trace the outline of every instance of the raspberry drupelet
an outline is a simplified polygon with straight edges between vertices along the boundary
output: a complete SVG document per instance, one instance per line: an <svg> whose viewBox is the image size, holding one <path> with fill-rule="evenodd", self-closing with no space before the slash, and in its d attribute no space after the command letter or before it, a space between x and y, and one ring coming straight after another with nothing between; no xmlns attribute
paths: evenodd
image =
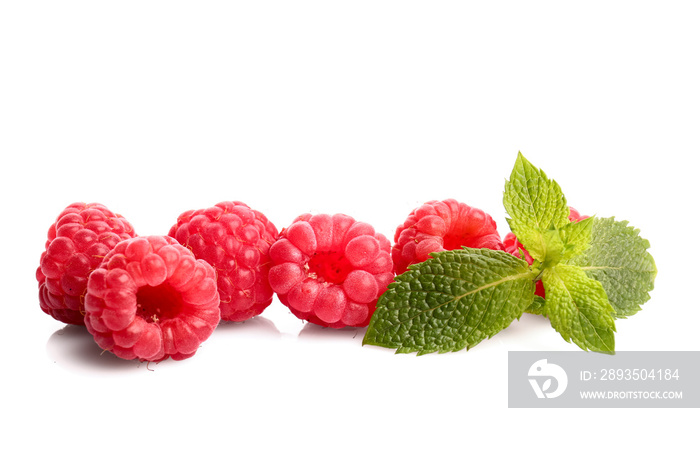
<svg viewBox="0 0 700 466"><path fill-rule="evenodd" d="M411 212L403 224L396 229L394 237L394 245L392 249L392 256L396 274L403 274L410 265L422 262L429 258L430 253L458 249L464 246L474 248L487 248L497 250L503 250L503 245L494 219L483 211L452 199L441 201L430 201L415 209Z"/></svg>
<svg viewBox="0 0 700 466"><path fill-rule="evenodd" d="M121 358L157 362L169 358L180 360L193 356L202 342L210 336L220 321L219 300L214 269L205 261L196 259L191 251L169 236L148 236L128 239L118 243L89 278L85 303L85 324L99 346Z"/></svg>
<svg viewBox="0 0 700 466"><path fill-rule="evenodd" d="M288 228L282 230L278 240L270 247L270 256L273 264L269 276L270 284L280 300L297 317L315 324L333 328L366 326L374 312L377 300L393 279L389 240L370 225L343 214L305 214L296 218Z"/></svg>
<svg viewBox="0 0 700 466"><path fill-rule="evenodd" d="M90 273L99 266L105 255L120 241L136 236L132 225L120 215L114 213L100 203L73 203L65 208L49 228L45 248L40 257L40 264L36 271L36 277L39 287L39 302L42 310L55 319L67 324L84 325L84 298Z"/></svg>
<svg viewBox="0 0 700 466"><path fill-rule="evenodd" d="M196 258L205 260L213 266L217 273L217 284L221 300L221 319L229 321L243 321L260 314L273 302L273 292L269 285L268 276L270 266L269 247L277 238L278 232L274 224L261 213L252 209L242 202L233 201L219 203L210 208L188 211L181 214L176 224L171 227L169 235L191 250Z"/></svg>

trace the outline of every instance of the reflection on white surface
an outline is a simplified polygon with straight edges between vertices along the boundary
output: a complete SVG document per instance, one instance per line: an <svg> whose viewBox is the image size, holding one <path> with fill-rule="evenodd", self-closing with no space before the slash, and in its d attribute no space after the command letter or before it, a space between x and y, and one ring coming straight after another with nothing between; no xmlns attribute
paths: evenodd
<svg viewBox="0 0 700 466"><path fill-rule="evenodd" d="M357 340L361 342L366 331L366 327L361 328L357 327L348 327L337 329L329 328L308 322L307 322L298 334L299 338L311 340L318 339L329 340L327 339L342 340Z"/></svg>
<svg viewBox="0 0 700 466"><path fill-rule="evenodd" d="M158 367L174 364L181 365L188 361L174 361L169 359L156 363L151 363L122 359L109 352L100 348L85 327L73 325L67 325L51 334L46 344L48 358L63 367L73 371L90 373L99 370L120 373L137 368L153 371ZM252 338L259 340L280 338L281 334L273 322L265 317L257 316L244 322L230 322L222 321L209 339L221 338L225 340L234 337L238 340ZM197 357L196 353L193 358Z"/></svg>
<svg viewBox="0 0 700 466"><path fill-rule="evenodd" d="M102 350L96 343L93 337L85 327L74 325L67 325L52 334L47 341L46 346L48 357L64 368L75 370L90 372L97 370L121 371L130 370L142 364L140 362L121 359L110 352Z"/></svg>
<svg viewBox="0 0 700 466"><path fill-rule="evenodd" d="M262 316L256 316L242 322L221 321L215 330L214 335L218 333L229 334L234 334L238 337L252 336L256 338L262 336L277 338L281 337L281 332L271 320Z"/></svg>
<svg viewBox="0 0 700 466"><path fill-rule="evenodd" d="M260 353L272 350L283 339L299 339L311 342L317 341L342 343L349 342L360 347L366 328L351 327L339 329L327 328L296 319L284 319L283 309L276 309L270 313L270 318L257 316L242 322L221 321L210 338L202 344L199 351L206 346L215 351L228 351L240 347ZM52 333L45 345L48 358L63 368L79 372L90 373L96 370L121 373L135 369L154 370L161 366L180 365L190 360L180 361L165 360L158 363L150 363L120 359L112 353L101 349L95 342L92 336L84 326L67 325ZM273 318L281 321L283 332L273 320ZM198 359L198 353L191 358Z"/></svg>

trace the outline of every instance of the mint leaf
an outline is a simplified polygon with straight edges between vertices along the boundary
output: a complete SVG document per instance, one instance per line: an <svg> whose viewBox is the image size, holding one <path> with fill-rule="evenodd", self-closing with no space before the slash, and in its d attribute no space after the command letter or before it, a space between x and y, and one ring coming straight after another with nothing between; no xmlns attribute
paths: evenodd
<svg viewBox="0 0 700 466"><path fill-rule="evenodd" d="M616 221L613 216L609 218L596 218L592 223L590 246L581 255L571 258L567 263L581 267L585 274L601 283L615 311L615 318L623 318L633 315L641 309L641 305L650 299L649 293L654 287L654 282L657 272L655 261L647 250L650 246L648 241L639 235L639 230L629 226L627 221Z"/></svg>
<svg viewBox="0 0 700 466"><path fill-rule="evenodd" d="M562 238L562 234L556 227L552 226L541 234L544 240L545 250L543 262L544 267L554 266L560 261L564 252L566 246Z"/></svg>
<svg viewBox="0 0 700 466"><path fill-rule="evenodd" d="M403 274L399 275L380 298L362 343L397 349L397 353L416 352L420 354L454 351L473 347L485 338L489 338L505 328L515 319L520 317L534 299L534 273L529 268L527 262L503 251L464 248L466 249L434 253L432 258L413 266Z"/></svg>
<svg viewBox="0 0 700 466"><path fill-rule="evenodd" d="M559 230L564 247L561 258L564 261L581 254L589 247L590 243L594 217L590 217L576 222L571 222L565 225Z"/></svg>
<svg viewBox="0 0 700 466"><path fill-rule="evenodd" d="M524 311L531 314L547 316L544 313L545 300L543 297L536 295L533 302L532 301L531 305Z"/></svg>
<svg viewBox="0 0 700 466"><path fill-rule="evenodd" d="M545 288L546 296L543 312L549 319L554 329L558 331L566 341L571 341L583 349L606 353L614 353L614 334L615 328L613 316L614 311L600 282L588 277L582 269L575 266L560 264L555 267L545 269L542 278Z"/></svg>
<svg viewBox="0 0 700 466"><path fill-rule="evenodd" d="M505 186L503 202L509 217L508 222L512 231L534 259L544 263L547 257L547 241L544 233L552 228L560 228L568 223L569 208L566 200L558 184L546 176L544 172L533 165L519 152L510 177Z"/></svg>

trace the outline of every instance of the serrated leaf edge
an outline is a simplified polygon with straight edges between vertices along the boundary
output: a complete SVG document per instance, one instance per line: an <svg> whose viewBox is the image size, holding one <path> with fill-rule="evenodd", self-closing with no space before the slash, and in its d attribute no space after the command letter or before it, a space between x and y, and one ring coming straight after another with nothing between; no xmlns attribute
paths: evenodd
<svg viewBox="0 0 700 466"><path fill-rule="evenodd" d="M431 308L419 312L407 319L396 322L395 326L399 326L404 324L427 312L432 312L446 305L454 302L476 293L483 291L489 288L494 288L504 283L528 277L535 278L536 273L529 267L526 261L522 259L506 253L509 259L520 262L522 266L526 267L527 271L514 275L509 275L498 280L469 291ZM367 338L370 336L369 328L373 327L375 321L371 319L368 329L363 338L362 346L369 345L395 349L395 354L400 354L415 353L419 355L429 354L437 352L441 354L448 352L455 352L463 350L468 350L476 345L450 350L415 350L403 345L397 344L388 344L384 342L371 341ZM431 258L426 261L409 266L409 270L396 277L394 282L390 283L387 289L394 289L408 282L401 282L399 278L411 272L420 271L421 267L431 260L437 259L437 256L447 253L452 253L462 251L487 251L491 252L495 251L484 247L480 249L474 248L464 247L460 250L443 251L431 254ZM374 313L383 305L382 301L387 294L386 292L380 296ZM526 309L531 303L521 309L517 317L518 320ZM455 280L466 281L466 280L458 278L454 278ZM489 335L486 339L491 339L493 335Z"/></svg>
<svg viewBox="0 0 700 466"><path fill-rule="evenodd" d="M590 217L599 222L610 222L614 224L618 224L623 230L628 230L628 235L637 237L642 240L642 245L652 265L653 269L648 271L651 275L651 280L650 287L646 292L646 298L641 302L637 303L637 308L632 310L628 309L626 313L621 314L616 311L613 315L613 319L625 319L634 315L641 310L643 304L647 302L650 298L650 292L654 290L655 279L658 273L658 269L654 258L648 250L651 246L649 240L641 236L641 232L639 228L630 225L628 220L617 220L615 216L609 217ZM584 272L598 270L627 270L629 267L595 266L579 266ZM588 276L592 279L597 280L594 276ZM584 250L580 255L586 254ZM573 258L571 258L564 262L567 262Z"/></svg>

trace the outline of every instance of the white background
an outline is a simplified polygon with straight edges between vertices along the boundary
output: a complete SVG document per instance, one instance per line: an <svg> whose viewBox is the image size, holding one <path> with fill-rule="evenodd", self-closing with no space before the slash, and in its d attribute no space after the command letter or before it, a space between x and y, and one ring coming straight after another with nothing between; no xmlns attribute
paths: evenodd
<svg viewBox="0 0 700 466"><path fill-rule="evenodd" d="M645 461L676 464L697 449L696 409L518 410L507 408L507 355L510 350L580 350L564 341L544 319L527 315L500 334L467 352L415 357L361 344L364 329L329 330L300 322L277 300L259 317L243 324L222 324L191 360L150 364L121 360L100 350L84 330L59 323L40 311L34 275L50 223L65 206L75 201L99 202L128 218L140 235L165 234L182 211L237 199L266 214L281 229L303 212L345 213L370 224L389 237L413 208L428 200L454 198L490 212L504 236L508 231L501 194L518 151L560 183L570 203L583 213L628 220L650 241L659 272L651 299L635 317L617 322L616 350L698 350L697 251L697 182L700 120L699 13L693 2L422 2L404 1L166 2L3 2L0 8L0 126L1 182L2 396L0 458L20 457L19 465L62 458L74 464L283 464L440 464L584 462Z"/></svg>

